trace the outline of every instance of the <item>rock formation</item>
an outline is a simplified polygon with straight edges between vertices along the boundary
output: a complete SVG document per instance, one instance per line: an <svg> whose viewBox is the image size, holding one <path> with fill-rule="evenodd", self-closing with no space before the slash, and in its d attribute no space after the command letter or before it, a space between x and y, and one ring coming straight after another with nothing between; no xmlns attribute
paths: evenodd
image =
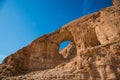
<svg viewBox="0 0 120 80"><path fill-rule="evenodd" d="M120 0L113 0L113 6L103 9L101 11L91 14L85 16L81 18L77 19L70 23L64 26L60 29L53 33L45 35L33 41L32 43L25 47L19 50L13 54L5 58L1 65L0 66L0 79L7 80L59 80L120 80L120 22ZM67 40L71 41L71 42L68 47L59 52L59 47L60 43Z"/></svg>

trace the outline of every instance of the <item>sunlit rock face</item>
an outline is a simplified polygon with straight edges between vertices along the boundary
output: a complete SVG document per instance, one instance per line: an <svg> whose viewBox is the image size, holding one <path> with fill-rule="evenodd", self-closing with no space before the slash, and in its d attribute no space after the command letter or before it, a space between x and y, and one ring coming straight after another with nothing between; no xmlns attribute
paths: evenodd
<svg viewBox="0 0 120 80"><path fill-rule="evenodd" d="M96 30L96 32L98 39L101 43L102 44L109 43L120 39L120 21L119 23L120 19L120 11L114 7L109 7L109 8L102 10L101 10L100 14L100 18L97 20L100 21L95 24L97 27L95 28Z"/></svg>
<svg viewBox="0 0 120 80"><path fill-rule="evenodd" d="M113 6L104 9L100 11L93 14L87 15L74 21L67 24L60 29L55 32L50 34L44 35L33 41L32 43L25 47L19 50L15 53L11 55L4 59L4 60L0 66L0 78L3 79L23 79L28 80L32 79L37 80L119 80L120 78L120 22L119 24L120 20L119 0L113 0ZM59 47L62 42L67 40L71 41L69 45L61 51L59 53Z"/></svg>
<svg viewBox="0 0 120 80"><path fill-rule="evenodd" d="M118 9L120 9L120 0L113 0L113 6Z"/></svg>

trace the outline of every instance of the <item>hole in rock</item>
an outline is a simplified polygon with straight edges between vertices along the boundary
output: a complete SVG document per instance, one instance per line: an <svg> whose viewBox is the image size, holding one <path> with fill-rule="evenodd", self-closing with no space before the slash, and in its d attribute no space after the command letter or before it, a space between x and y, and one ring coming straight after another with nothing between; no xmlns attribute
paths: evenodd
<svg viewBox="0 0 120 80"><path fill-rule="evenodd" d="M68 41L65 41L60 44L59 51L60 51L66 47L70 44L70 43L69 39Z"/></svg>
<svg viewBox="0 0 120 80"><path fill-rule="evenodd" d="M74 43L68 40L66 41L64 41L60 44L59 49L59 54L61 54L62 55L64 59L69 59L67 60L74 58L76 56L77 50L76 52L76 48L74 44Z"/></svg>

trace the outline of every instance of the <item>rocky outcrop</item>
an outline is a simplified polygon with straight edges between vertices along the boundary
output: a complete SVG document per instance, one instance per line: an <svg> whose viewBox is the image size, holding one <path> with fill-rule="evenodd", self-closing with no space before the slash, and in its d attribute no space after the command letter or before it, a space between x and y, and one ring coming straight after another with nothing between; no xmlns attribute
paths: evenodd
<svg viewBox="0 0 120 80"><path fill-rule="evenodd" d="M119 40L120 34L120 22L119 24L120 17L120 13L119 15L120 11L119 12L120 9L117 9L114 7L111 8L110 6L109 8L102 10L101 10L100 14L100 18L97 20L100 21L95 24L96 26L95 30L96 28L96 32L98 39L101 43L102 44L104 44L112 42L116 40Z"/></svg>
<svg viewBox="0 0 120 80"><path fill-rule="evenodd" d="M55 68L47 70L41 71L32 72L28 74L15 77L9 77L5 79L9 79L14 80L14 79L29 80L33 79L34 80L119 80L120 78L120 41L118 41L116 42L110 43L105 45L101 45L89 48L82 52L81 55L74 58L71 61L62 63L55 67Z"/></svg>
<svg viewBox="0 0 120 80"><path fill-rule="evenodd" d="M53 33L45 35L33 41L32 43L25 47L19 50L15 53L11 55L4 59L4 60L0 66L0 78L3 79L25 79L46 80L57 80L55 79L62 80L93 80L119 80L120 78L120 60L120 22L120 7L119 9L120 0L113 0L113 6L104 9L98 12L88 15L87 15L72 22L64 26L60 29ZM67 40L71 41L71 44L67 47L61 51L59 53L59 47L60 43ZM14 76L16 77L11 77Z"/></svg>

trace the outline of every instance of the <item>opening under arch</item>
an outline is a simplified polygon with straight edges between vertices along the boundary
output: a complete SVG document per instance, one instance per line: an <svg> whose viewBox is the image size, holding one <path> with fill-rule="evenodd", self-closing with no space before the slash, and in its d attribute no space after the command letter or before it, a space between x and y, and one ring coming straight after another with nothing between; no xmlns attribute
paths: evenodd
<svg viewBox="0 0 120 80"><path fill-rule="evenodd" d="M64 59L69 59L67 60L74 58L77 54L76 45L75 47L74 43L69 40L67 40L62 42L61 42L59 46L59 54L61 54L62 55Z"/></svg>
<svg viewBox="0 0 120 80"><path fill-rule="evenodd" d="M71 41L67 40L68 41L63 41L59 46L59 51L60 51L69 45Z"/></svg>

